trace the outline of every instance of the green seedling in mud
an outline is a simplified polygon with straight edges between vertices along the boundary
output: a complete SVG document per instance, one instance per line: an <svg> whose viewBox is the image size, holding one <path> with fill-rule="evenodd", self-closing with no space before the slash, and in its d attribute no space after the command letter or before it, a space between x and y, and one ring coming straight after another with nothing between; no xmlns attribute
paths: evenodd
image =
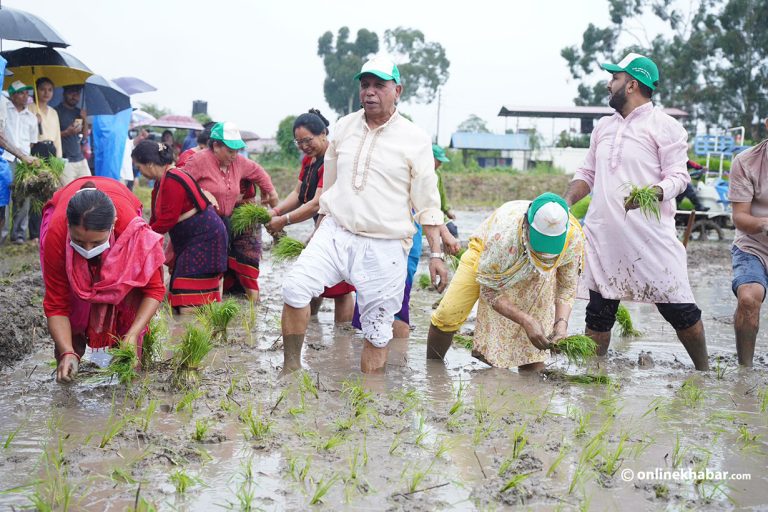
<svg viewBox="0 0 768 512"><path fill-rule="evenodd" d="M669 491L670 493L669 487L665 484L654 484L653 487L656 499L665 500L669 499Z"/></svg>
<svg viewBox="0 0 768 512"><path fill-rule="evenodd" d="M624 186L629 190L629 194L625 201L625 205L636 204L639 208L640 212L649 220L653 218L660 222L660 204L657 192L653 186L640 186L629 183Z"/></svg>
<svg viewBox="0 0 768 512"><path fill-rule="evenodd" d="M324 451L332 451L337 447L345 442L345 437L340 434L334 434L323 442L320 443L319 448Z"/></svg>
<svg viewBox="0 0 768 512"><path fill-rule="evenodd" d="M590 475L590 471L588 467L584 462L580 462L575 469L568 489L568 495L572 494L577 485L584 484Z"/></svg>
<svg viewBox="0 0 768 512"><path fill-rule="evenodd" d="M502 487L499 492L503 493L509 490L516 488L525 480L530 477L531 473L525 474L517 474L508 480Z"/></svg>
<svg viewBox="0 0 768 512"><path fill-rule="evenodd" d="M340 479L340 474L335 473L329 477L324 477L319 480L316 484L314 493L309 503L311 505L315 505L321 503L323 498L330 490L336 482Z"/></svg>
<svg viewBox="0 0 768 512"><path fill-rule="evenodd" d="M203 392L199 390L191 390L184 394L177 404L176 408L176 412L189 411L187 412L192 413L194 408L193 406L195 401L202 396L203 396Z"/></svg>
<svg viewBox="0 0 768 512"><path fill-rule="evenodd" d="M306 408L305 397L303 393L299 395L299 405L288 409L289 414L295 417L302 414L306 413Z"/></svg>
<svg viewBox="0 0 768 512"><path fill-rule="evenodd" d="M423 398L417 390L413 389L409 389L406 391L399 390L394 392L392 398L399 401L403 402L405 406L401 413L403 415L413 410L420 410L423 400Z"/></svg>
<svg viewBox="0 0 768 512"><path fill-rule="evenodd" d="M128 422L128 418L124 416L118 417L115 415L114 402L113 403L111 412L108 419L105 431L102 434L99 444L99 448L103 448L117 435L122 431Z"/></svg>
<svg viewBox="0 0 768 512"><path fill-rule="evenodd" d="M678 393L678 395L682 400L684 404L691 408L695 408L703 400L703 390L694 382L694 378L692 377L684 381Z"/></svg>
<svg viewBox="0 0 768 512"><path fill-rule="evenodd" d="M403 470L402 477L406 479L408 492L412 493L416 492L421 484L427 477L430 473L434 464L434 458L429 466L425 469L421 467L414 468L413 465L409 465ZM409 472L408 476L405 475Z"/></svg>
<svg viewBox="0 0 768 512"><path fill-rule="evenodd" d="M483 389L479 388L474 398L474 416L478 424L484 423L488 418L490 414L490 400L489 396L485 394Z"/></svg>
<svg viewBox="0 0 768 512"><path fill-rule="evenodd" d="M272 255L275 262L284 262L290 260L296 259L306 247L306 246L303 242L287 236L283 236L272 248Z"/></svg>
<svg viewBox="0 0 768 512"><path fill-rule="evenodd" d="M681 445L679 433L676 433L675 443L674 443L672 451L672 459L671 461L673 469L677 469L683 463L688 450L688 448Z"/></svg>
<svg viewBox="0 0 768 512"><path fill-rule="evenodd" d="M199 442L204 440L207 433L208 433L210 426L209 422L206 420L196 420L195 425L195 430L193 434L193 439Z"/></svg>
<svg viewBox="0 0 768 512"><path fill-rule="evenodd" d="M456 334L453 339L454 343L468 350L472 350L473 346L473 338L464 335Z"/></svg>
<svg viewBox="0 0 768 512"><path fill-rule="evenodd" d="M157 407L158 402L156 399L152 399L148 404L147 408L141 416L141 422L140 426L143 431L147 432L149 428L151 420Z"/></svg>
<svg viewBox="0 0 768 512"><path fill-rule="evenodd" d="M724 363L721 357L717 356L715 359L715 373L717 380L723 380L725 376L728 372L732 370L727 363L728 362Z"/></svg>
<svg viewBox="0 0 768 512"><path fill-rule="evenodd" d="M228 299L221 302L212 302L202 306L197 307L195 313L198 320L211 334L212 339L222 342L227 342L227 328L231 321L240 312L240 305L233 299Z"/></svg>
<svg viewBox="0 0 768 512"><path fill-rule="evenodd" d="M755 445L760 437L760 434L752 434L749 430L747 425L741 424L737 429L738 435L738 439L742 444L745 448Z"/></svg>
<svg viewBox="0 0 768 512"><path fill-rule="evenodd" d="M311 457L308 456L301 462L298 457L290 456L288 462L288 466L289 472L294 481L303 484L307 478L311 467Z"/></svg>
<svg viewBox="0 0 768 512"><path fill-rule="evenodd" d="M255 476L252 467L252 460L250 459L243 463L241 474L242 479L235 492L235 497L238 503L231 503L229 508L239 510L243 512L249 512L256 510L253 504L255 497L255 491L254 487L255 481Z"/></svg>
<svg viewBox="0 0 768 512"><path fill-rule="evenodd" d="M127 470L122 468L116 467L111 471L110 475L110 479L117 484L136 484L137 482Z"/></svg>
<svg viewBox="0 0 768 512"><path fill-rule="evenodd" d="M432 283L430 275L425 273L420 273L417 278L418 285L420 289L425 290L431 287Z"/></svg>
<svg viewBox="0 0 768 512"><path fill-rule="evenodd" d="M442 439L437 446L434 456L437 460L438 459L442 458L454 449L456 445L456 442L449 439Z"/></svg>
<svg viewBox="0 0 768 512"><path fill-rule="evenodd" d="M309 372L305 371L301 371L299 377L299 389L302 394L307 393L311 394L315 399L319 399L319 394L318 389L312 376Z"/></svg>
<svg viewBox="0 0 768 512"><path fill-rule="evenodd" d="M196 479L190 476L182 469L180 469L170 474L169 478L175 489L178 494L184 494L192 487L196 484Z"/></svg>
<svg viewBox="0 0 768 512"><path fill-rule="evenodd" d="M528 438L526 434L527 424L524 424L514 429L512 436L512 458L518 460L528 442Z"/></svg>
<svg viewBox="0 0 768 512"><path fill-rule="evenodd" d="M459 379L459 385L456 394L456 399L449 410L449 416L455 415L459 413L464 404L463 396L465 389L465 385L463 381Z"/></svg>
<svg viewBox="0 0 768 512"><path fill-rule="evenodd" d="M587 413L579 412L577 418L576 416L577 424L576 428L574 431L574 437L578 438L586 435L589 429L592 415L592 412Z"/></svg>
<svg viewBox="0 0 768 512"><path fill-rule="evenodd" d="M149 369L160 360L163 354L163 345L162 341L168 334L168 329L166 320L161 315L155 315L150 321L148 329L143 339L141 360L142 368Z"/></svg>
<svg viewBox="0 0 768 512"><path fill-rule="evenodd" d="M419 414L419 423L416 438L415 436L414 443L418 448L425 448L424 443L427 438L431 432L431 429L427 428L425 420L423 416Z"/></svg>
<svg viewBox="0 0 768 512"><path fill-rule="evenodd" d="M597 345L591 337L583 335L572 335L561 339L554 344L555 351L564 354L570 363L581 365L585 364L590 359L596 355Z"/></svg>
<svg viewBox="0 0 768 512"><path fill-rule="evenodd" d="M129 384L139 376L136 369L139 363L135 345L119 341L115 347L108 349L109 353L112 357L108 366L98 372L111 378L117 378L119 383L125 385Z"/></svg>
<svg viewBox="0 0 768 512"><path fill-rule="evenodd" d="M334 426L337 431L348 431L354 426L355 422L355 417L346 417L337 419L333 422Z"/></svg>
<svg viewBox="0 0 768 512"><path fill-rule="evenodd" d="M768 409L768 386L764 386L758 393L758 397L759 407L761 413L765 413Z"/></svg>
<svg viewBox="0 0 768 512"><path fill-rule="evenodd" d="M607 476L612 477L621 466L623 462L622 456L625 448L625 443L629 437L627 433L622 433L620 436L619 442L614 451L604 455L602 464L599 469L600 472Z"/></svg>
<svg viewBox="0 0 768 512"><path fill-rule="evenodd" d="M623 304L619 304L615 317L620 329L620 337L636 337L641 336L641 332L634 328L633 322L629 311Z"/></svg>
<svg viewBox="0 0 768 512"><path fill-rule="evenodd" d="M557 471L557 469L570 451L570 447L563 443L558 454L558 455L552 463L548 469L546 475L548 478Z"/></svg>
<svg viewBox="0 0 768 512"><path fill-rule="evenodd" d="M448 260L448 264L451 269L454 273L458 270L461 258L467 250L462 247L455 255L451 255Z"/></svg>
<svg viewBox="0 0 768 512"><path fill-rule="evenodd" d="M198 386L200 377L198 371L202 361L212 348L211 336L210 331L191 324L186 327L180 344L176 349L173 362L174 370L173 382L175 387L180 389L194 387Z"/></svg>
<svg viewBox="0 0 768 512"><path fill-rule="evenodd" d="M402 440L400 434L401 433L397 433L394 438L390 446L388 451L389 455L394 455L397 450L401 445L402 444Z"/></svg>
<svg viewBox="0 0 768 512"><path fill-rule="evenodd" d="M253 229L258 224L267 224L272 219L265 207L250 203L246 203L234 209L230 218L230 224L233 235L237 236Z"/></svg>
<svg viewBox="0 0 768 512"><path fill-rule="evenodd" d="M3 449L8 449L13 441L17 435L26 424L22 422L15 430L8 433L3 443Z"/></svg>
<svg viewBox="0 0 768 512"><path fill-rule="evenodd" d="M255 439L260 440L266 438L271 432L273 422L260 414L256 416L253 411L252 405L249 404L245 410L241 412L240 419L246 426L247 434L250 439Z"/></svg>

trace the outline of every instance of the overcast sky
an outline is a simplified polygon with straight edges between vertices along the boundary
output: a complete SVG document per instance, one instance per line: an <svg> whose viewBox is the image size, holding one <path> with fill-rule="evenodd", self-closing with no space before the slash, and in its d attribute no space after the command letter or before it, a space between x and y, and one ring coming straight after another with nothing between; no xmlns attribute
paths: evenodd
<svg viewBox="0 0 768 512"><path fill-rule="evenodd" d="M71 44L67 50L87 64L94 71L107 77L136 76L156 86L159 91L133 96L134 106L147 102L171 109L174 113L190 114L193 99L207 100L210 115L217 120L230 120L263 136L273 136L281 119L316 106L334 118L323 97L324 68L317 54L317 38L329 29L335 33L344 24L355 34L362 27L376 32L381 37L386 29L402 26L422 30L429 41L441 42L450 61L450 77L443 91L439 138L444 145L459 123L474 113L486 120L493 131L504 132L505 120L496 116L502 105L570 106L577 89L559 52L563 46L579 43L589 22L604 26L608 21L607 0L551 0L547 2L516 0L476 0L460 2L407 0L374 1L224 0L213 2L166 0L2 0L2 5L26 10L43 18ZM434 135L437 129L437 102L430 105L401 105L401 110L410 114L419 125ZM19 43L3 41L3 50L18 47Z"/></svg>

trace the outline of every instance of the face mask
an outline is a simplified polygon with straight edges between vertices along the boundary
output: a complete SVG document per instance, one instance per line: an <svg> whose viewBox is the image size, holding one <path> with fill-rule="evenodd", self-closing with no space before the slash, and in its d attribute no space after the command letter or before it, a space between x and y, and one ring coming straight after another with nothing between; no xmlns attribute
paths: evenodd
<svg viewBox="0 0 768 512"><path fill-rule="evenodd" d="M110 247L109 237L105 242L89 250L84 249L84 248L70 240L70 244L73 249L84 258L87 260L89 260L101 254ZM110 237L111 235L111 229L110 231Z"/></svg>

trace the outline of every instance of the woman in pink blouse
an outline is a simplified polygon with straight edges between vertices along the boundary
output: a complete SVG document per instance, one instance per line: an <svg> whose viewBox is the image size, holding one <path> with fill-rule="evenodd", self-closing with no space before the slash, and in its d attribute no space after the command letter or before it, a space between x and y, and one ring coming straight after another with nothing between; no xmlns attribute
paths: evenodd
<svg viewBox="0 0 768 512"><path fill-rule="evenodd" d="M238 154L239 150L245 147L237 127L231 122L218 123L212 127L207 149L203 150L192 156L183 169L196 180L228 227L229 235L228 265L229 269L224 281L225 290L234 285L236 277L250 300L258 301L259 297L258 276L261 253L261 225L257 225L253 230L234 237L229 226L229 219L236 205L244 201L241 192L241 181L251 182L260 189L262 204L268 207L274 207L278 202L278 196L267 172L257 163Z"/></svg>

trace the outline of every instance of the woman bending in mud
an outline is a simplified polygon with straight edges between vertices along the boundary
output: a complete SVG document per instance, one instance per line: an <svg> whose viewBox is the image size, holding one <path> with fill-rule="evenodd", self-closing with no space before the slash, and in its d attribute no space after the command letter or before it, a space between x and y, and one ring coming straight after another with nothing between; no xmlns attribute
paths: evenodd
<svg viewBox="0 0 768 512"><path fill-rule="evenodd" d="M328 121L317 109L312 109L307 113L302 114L296 118L293 128L294 142L305 155L302 161L297 186L271 211L272 219L266 227L270 233L277 233L284 229L286 225L305 221L311 218L315 221L318 216L320 196L323 188L324 156L328 146ZM323 291L322 295L311 302L311 312L315 315L323 298L334 298L334 319L336 323L344 323L352 320L355 299L351 294L356 288L343 281Z"/></svg>
<svg viewBox="0 0 768 512"><path fill-rule="evenodd" d="M189 174L173 165L173 148L163 143L143 140L135 148L130 155L143 176L155 182L152 194L150 225L155 232L162 234L169 233L173 255L168 262L171 273L169 288L169 299L171 306L179 308L182 313L190 312L190 308L221 300L220 284L223 273L227 270L227 255L228 239L226 227L197 183Z"/></svg>
<svg viewBox="0 0 768 512"><path fill-rule="evenodd" d="M579 222L571 216L564 200L555 194L544 193L533 201L513 201L504 204L482 223L474 234L445 295L433 315L428 335L427 358L442 360L451 344L454 333L462 326L479 297L478 310L472 355L492 366L537 371L543 368L551 344L566 336L568 323L573 303L585 245Z"/></svg>
<svg viewBox="0 0 768 512"><path fill-rule="evenodd" d="M163 255L162 236L154 232L141 217L142 204L121 182L104 177L81 177L59 190L43 208L40 245L45 294L43 304L49 331L54 341L57 364L57 382L69 382L76 376L80 359L87 345L94 349L110 347L119 339L135 345L140 355L141 343L148 323L156 311L165 294L162 275Z"/></svg>
<svg viewBox="0 0 768 512"><path fill-rule="evenodd" d="M184 170L197 182L224 222L228 226L230 217L236 205L244 199L241 190L241 181L253 182L260 188L262 203L268 206L275 206L279 200L269 175L259 164L238 154L245 145L234 122L216 123L212 128L207 149L200 151L192 156L184 166ZM251 231L233 237L229 227L228 271L224 281L225 289L234 283L235 276L250 300L259 301L258 277L261 254L261 227L258 225Z"/></svg>

